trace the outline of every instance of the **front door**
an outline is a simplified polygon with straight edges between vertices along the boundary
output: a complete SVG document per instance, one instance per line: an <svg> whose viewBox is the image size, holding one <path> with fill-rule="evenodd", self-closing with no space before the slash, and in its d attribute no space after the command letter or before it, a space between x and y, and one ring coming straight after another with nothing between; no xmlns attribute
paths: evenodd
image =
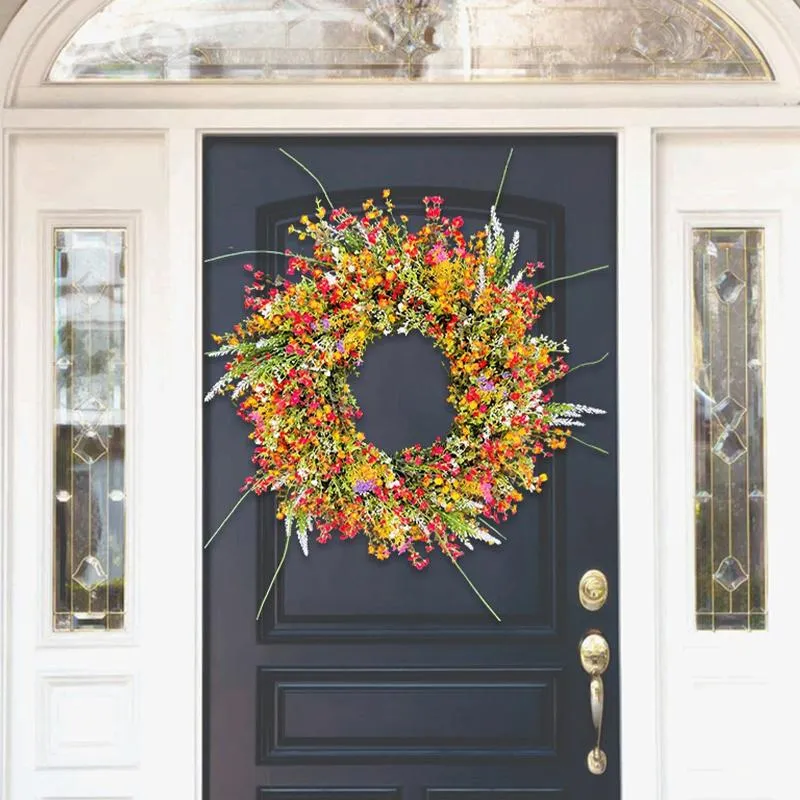
<svg viewBox="0 0 800 800"><path fill-rule="evenodd" d="M545 261L548 279L608 263L610 269L551 285L556 300L541 320L544 332L569 340L571 365L611 356L566 378L557 390L564 399L607 409L607 417L593 417L579 437L611 452L606 456L574 441L545 466L550 478L542 494L525 497L517 514L502 525L503 546L470 552L464 568L503 621L495 622L450 563L440 558L420 573L399 559L379 563L368 556L363 539L312 545L308 559L294 546L260 623L255 614L280 557L284 537L269 498L248 498L207 552L205 578L205 783L207 800L534 800L540 798L619 800L617 541L616 398L616 140L612 137L393 137L207 138L204 159L204 258L250 250L281 250L294 244L287 227L312 208L318 190L311 178L277 150L288 149L321 179L335 204L353 208L390 186L399 208L415 221L424 195L443 195L448 213L461 215L471 231L485 225L510 146L514 150L498 211L507 230L521 233L520 261ZM368 349L361 374L350 383L364 413L360 430L388 452L447 433L451 417L446 401L447 374L438 354L426 339L388 337ZM205 538L229 511L250 468L248 430L224 399L207 406L204 433ZM204 343L211 349L210 333L228 331L241 317L247 260L279 274L285 267L282 256L243 256L206 263L204 278ZM586 759L597 738L590 705L589 677L580 664L579 643L591 629L601 631L611 647L611 665L606 673L601 743L609 764L603 775L590 774ZM600 569L608 578L611 596L601 610L589 611L579 601L579 581L588 569ZM206 361L205 386L210 387L220 374L221 363Z"/></svg>

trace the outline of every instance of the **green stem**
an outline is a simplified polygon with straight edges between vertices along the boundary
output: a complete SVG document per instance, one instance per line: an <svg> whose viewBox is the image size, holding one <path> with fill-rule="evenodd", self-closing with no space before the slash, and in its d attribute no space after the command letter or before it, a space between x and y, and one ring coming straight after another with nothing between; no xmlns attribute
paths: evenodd
<svg viewBox="0 0 800 800"><path fill-rule="evenodd" d="M556 277L542 283L535 284L535 289L540 290L544 287L554 283L571 279L587 275L596 272L608 269L610 265L605 265L596 267L574 274Z"/></svg>
<svg viewBox="0 0 800 800"><path fill-rule="evenodd" d="M513 146L509 151L499 185L494 203L495 209L497 209L506 178L509 166L514 152Z"/></svg>
<svg viewBox="0 0 800 800"><path fill-rule="evenodd" d="M204 545L204 549L208 548L215 538L235 512L239 506L253 490L252 486L251 488L247 490L232 508L222 522Z"/></svg>
<svg viewBox="0 0 800 800"><path fill-rule="evenodd" d="M333 210L334 206L324 186L316 175L307 167L295 157L282 148L278 148L280 152L296 164L314 180L321 190L330 208Z"/></svg>
<svg viewBox="0 0 800 800"><path fill-rule="evenodd" d="M587 442L573 435L572 434L569 438L587 447L604 455L609 455L608 451L600 447Z"/></svg>
<svg viewBox="0 0 800 800"><path fill-rule="evenodd" d="M298 253L272 250L245 250L205 259L203 263L209 263L244 255L263 254L270 254L288 257L298 257L310 263L321 264L331 266L327 263Z"/></svg>
<svg viewBox="0 0 800 800"><path fill-rule="evenodd" d="M291 537L287 535L285 545L282 556L269 585L263 597L257 613L256 620L260 620L264 607L272 589L275 584L283 566L287 555L291 539Z"/></svg>
<svg viewBox="0 0 800 800"><path fill-rule="evenodd" d="M203 263L209 263L218 261L243 255L264 254L280 254L276 251L264 250L245 250L205 259Z"/></svg>
<svg viewBox="0 0 800 800"><path fill-rule="evenodd" d="M570 367L569 372L571 374L579 369L584 367L597 365L603 362L609 355L608 352L598 359L593 361L581 363L573 367Z"/></svg>
<svg viewBox="0 0 800 800"><path fill-rule="evenodd" d="M478 590L466 574L458 563L456 559L451 556L450 559L454 565L461 574L475 594L496 620L498 623L502 622L501 618L500 618L491 606L485 599Z"/></svg>
<svg viewBox="0 0 800 800"><path fill-rule="evenodd" d="M504 536L501 532L482 517L480 517L480 522L488 528L499 537L506 542L508 538Z"/></svg>

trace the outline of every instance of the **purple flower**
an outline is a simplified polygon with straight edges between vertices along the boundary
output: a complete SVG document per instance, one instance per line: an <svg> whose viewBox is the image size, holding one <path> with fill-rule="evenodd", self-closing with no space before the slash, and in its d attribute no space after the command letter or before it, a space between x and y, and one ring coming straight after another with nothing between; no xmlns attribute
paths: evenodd
<svg viewBox="0 0 800 800"><path fill-rule="evenodd" d="M330 328L330 320L326 317L322 319L322 326L325 331L328 331Z"/></svg>
<svg viewBox="0 0 800 800"><path fill-rule="evenodd" d="M490 391L495 388L495 384L490 380L486 378L482 377L478 379L478 384L482 391Z"/></svg>
<svg viewBox="0 0 800 800"><path fill-rule="evenodd" d="M374 480L360 480L355 481L354 490L358 495L363 495L372 492L376 488L376 484Z"/></svg>
<svg viewBox="0 0 800 800"><path fill-rule="evenodd" d="M339 353L343 353L345 349L344 344L342 340L339 340L336 346Z"/></svg>

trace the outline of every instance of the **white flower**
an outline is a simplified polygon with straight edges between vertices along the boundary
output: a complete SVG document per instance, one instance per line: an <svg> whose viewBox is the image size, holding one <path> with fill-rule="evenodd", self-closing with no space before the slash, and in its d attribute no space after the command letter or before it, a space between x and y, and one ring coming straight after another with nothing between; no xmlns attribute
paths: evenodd
<svg viewBox="0 0 800 800"><path fill-rule="evenodd" d="M297 538L304 556L308 557L309 553L308 534L308 530L298 528L297 533Z"/></svg>
<svg viewBox="0 0 800 800"><path fill-rule="evenodd" d="M521 281L524 274L524 270L520 270L514 278L508 283L507 287L507 291L511 293L515 290Z"/></svg>
<svg viewBox="0 0 800 800"><path fill-rule="evenodd" d="M493 545L500 545L501 541L487 531L479 527L472 530L469 535L473 538Z"/></svg>

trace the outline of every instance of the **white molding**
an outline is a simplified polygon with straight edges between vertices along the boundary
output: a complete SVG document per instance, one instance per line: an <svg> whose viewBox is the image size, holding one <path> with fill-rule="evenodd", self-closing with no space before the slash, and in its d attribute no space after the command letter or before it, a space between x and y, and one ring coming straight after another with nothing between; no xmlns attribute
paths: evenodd
<svg viewBox="0 0 800 800"><path fill-rule="evenodd" d="M542 107L585 107L665 105L789 105L800 99L800 63L794 43L800 38L800 14L793 0L716 0L716 4L754 39L764 52L775 73L775 83L722 82L672 83L667 81L632 83L569 83L381 84L232 84L228 83L139 85L117 83L110 85L41 85L53 59L79 25L101 7L106 0L28 0L10 25L3 39L9 46L0 48L0 89L6 107L176 107L267 107L322 104L332 108L354 105L363 108L408 106L420 102L429 107L476 107L520 105Z"/></svg>
<svg viewBox="0 0 800 800"><path fill-rule="evenodd" d="M10 449L9 429L11 421L10 364L11 346L8 313L10 301L10 245L9 206L7 200L10 196L9 155L10 143L0 121L0 184L2 191L0 198L0 798L7 798L9 793L9 772L7 759L10 718L8 703L10 667L11 663L9 625L10 589L11 572L9 555L10 545L8 533L11 524L9 475Z"/></svg>
<svg viewBox="0 0 800 800"><path fill-rule="evenodd" d="M139 707L135 676L128 674L92 674L85 671L70 673L62 669L55 673L41 673L37 675L37 705L35 718L36 738L36 769L96 769L105 767L134 768L138 765ZM87 714L90 722L107 732L107 737L86 738Z"/></svg>
<svg viewBox="0 0 800 800"><path fill-rule="evenodd" d="M189 309L177 319L173 332L174 352L172 387L181 386L181 393L171 400L186 413L173 429L175 449L184 454L187 467L174 475L174 495L183 498L183 524L176 534L180 539L175 548L175 555L187 565L181 590L188 594L179 623L192 647L192 652L182 653L181 664L185 686L175 704L185 716L186 741L167 743L162 770L175 768L179 777L170 797L191 800L202 797L203 757L203 600L202 425L203 403L202 368L203 361L202 332L202 237L200 184L202 172L202 147L196 130L173 128L168 133L167 140L169 261L173 291L183 296Z"/></svg>
<svg viewBox="0 0 800 800"><path fill-rule="evenodd" d="M44 273L41 278L41 286L50 285L52 280L53 236L55 229L75 227L119 228L126 230L127 260L125 335L125 491L126 497L124 558L124 629L111 631L53 631L53 551L54 531L53 508L53 465L54 443L52 434L43 436L40 464L44 467L40 487L43 522L39 536L39 562L42 566L37 594L42 601L39 617L39 647L103 647L130 646L136 644L136 606L138 599L136 575L141 534L137 526L136 498L142 466L137 456L137 446L135 434L138 408L136 382L140 374L138 308L141 280L139 267L141 211L70 210L50 210L39 213L39 251L37 262ZM41 292L41 314L46 323L47 336L42 337L39 363L46 365L52 362L54 312L52 291ZM41 431L52 431L54 415L52 376L52 372L45 382L39 406L42 410Z"/></svg>
<svg viewBox="0 0 800 800"><path fill-rule="evenodd" d="M653 361L654 345L653 317L655 276L653 236L653 186L654 136L650 127L627 128L619 137L618 266L617 284L618 302L618 423L619 573L621 735L620 739L622 800L658 799L660 784L659 653L656 633L660 615L660 589L657 577L655 542L655 470L658 454L655 439L655 399L657 394ZM624 391L623 387L637 387L635 392Z"/></svg>
<svg viewBox="0 0 800 800"><path fill-rule="evenodd" d="M125 136L137 133L161 133L172 128L195 129L205 134L245 135L260 134L328 134L406 132L434 133L475 132L518 133L613 133L627 127L645 126L671 133L699 130L722 134L732 129L789 131L800 127L800 107L799 103L790 107L687 107L631 108L608 106L598 110L582 108L528 108L512 105L488 111L467 106L458 108L416 106L407 108L394 108L342 106L335 111L323 106L264 108L150 109L8 109L0 112L0 121L6 129L48 135L54 130Z"/></svg>

